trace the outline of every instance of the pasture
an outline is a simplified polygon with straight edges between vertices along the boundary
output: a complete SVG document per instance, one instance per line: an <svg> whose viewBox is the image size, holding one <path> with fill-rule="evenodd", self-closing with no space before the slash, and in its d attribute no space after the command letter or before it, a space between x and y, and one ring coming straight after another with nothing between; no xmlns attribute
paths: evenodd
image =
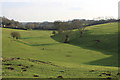
<svg viewBox="0 0 120 80"><path fill-rule="evenodd" d="M73 30L70 34L71 35L69 44L63 43L61 43L61 35L56 34L53 38L49 37L52 35L52 31L34 30L23 30L11 29L3 28L2 31L2 38L3 44L2 48L3 58L3 77L6 78L31 78L35 77L40 78L58 78L56 77L61 76L64 78L106 78L108 77L119 78L119 75L117 75L118 71L118 45L117 47L118 41L118 23L106 23L108 24L103 24L92 26L87 27L86 29L83 37L79 38L79 33L77 30ZM10 33L14 31L18 31L21 35L21 39L19 40L15 40L11 38ZM97 43L93 40L99 40L102 42Z"/></svg>

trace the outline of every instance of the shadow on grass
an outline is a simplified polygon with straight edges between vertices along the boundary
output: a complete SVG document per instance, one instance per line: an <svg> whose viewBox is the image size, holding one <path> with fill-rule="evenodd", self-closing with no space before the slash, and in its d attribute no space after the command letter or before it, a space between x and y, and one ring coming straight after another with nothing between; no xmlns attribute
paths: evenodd
<svg viewBox="0 0 120 80"><path fill-rule="evenodd" d="M103 34L99 35L95 34L85 33L83 37L79 38L79 33L77 32L73 32L75 33L71 35L74 35L70 38L70 42L69 44L81 47L85 49L88 49L101 52L106 55L111 55L111 57L105 58L98 60L86 63L85 64L93 65L108 66L118 67L119 66L118 63L118 34L117 32L112 34ZM61 42L59 37L61 37L61 35L54 35L56 36L52 37L53 39L59 42ZM100 40L100 42L96 42L95 40Z"/></svg>
<svg viewBox="0 0 120 80"><path fill-rule="evenodd" d="M42 44L33 44L26 42L25 42L21 40L18 40L16 41L26 45L31 46L46 46L60 44L58 43L54 43Z"/></svg>
<svg viewBox="0 0 120 80"><path fill-rule="evenodd" d="M119 67L118 60L118 59L117 55L112 55L111 57L105 58L98 60L86 63L84 64L97 65L104 66L108 66Z"/></svg>
<svg viewBox="0 0 120 80"><path fill-rule="evenodd" d="M24 41L24 39L38 39L38 38L42 39L46 39L46 37L42 36L38 37L25 37L19 38L21 39L16 41L26 45L31 46L44 46L55 45L59 43L53 43L41 44L34 44Z"/></svg>
<svg viewBox="0 0 120 80"><path fill-rule="evenodd" d="M20 39L35 39L40 38L45 39L47 37L41 37L43 36L39 37L23 37Z"/></svg>

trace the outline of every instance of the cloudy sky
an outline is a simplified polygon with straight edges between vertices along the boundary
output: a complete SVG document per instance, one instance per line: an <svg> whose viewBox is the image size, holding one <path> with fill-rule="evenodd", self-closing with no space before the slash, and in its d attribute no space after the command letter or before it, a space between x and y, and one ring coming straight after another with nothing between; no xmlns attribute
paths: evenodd
<svg viewBox="0 0 120 80"><path fill-rule="evenodd" d="M63 20L63 21L75 19L91 19L99 17L112 17L117 18L118 16L118 1L120 0L1 0L0 3L0 16L4 16L10 19L13 19L19 21L38 21L36 22L48 21Z"/></svg>

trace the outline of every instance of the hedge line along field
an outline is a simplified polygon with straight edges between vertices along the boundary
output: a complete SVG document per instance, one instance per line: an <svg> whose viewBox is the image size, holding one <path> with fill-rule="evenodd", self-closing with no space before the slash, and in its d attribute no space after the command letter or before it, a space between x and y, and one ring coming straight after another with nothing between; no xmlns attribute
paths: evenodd
<svg viewBox="0 0 120 80"><path fill-rule="evenodd" d="M2 74L3 78L34 78L32 77L41 78L119 78L118 65L118 58L117 47L118 35L117 37L118 32L118 28L117 23L106 23L108 24L104 24L92 26L87 27L84 35L82 38L78 38L79 34L77 30L73 30L71 33L70 42L69 44L61 43L61 35L57 35L57 33L54 37L50 38L52 31L34 30L23 30L11 29L3 28L2 31L2 38L3 44L2 49L3 63L2 61L3 69ZM21 35L21 39L17 40L12 39L10 35L11 31L12 33L14 31L18 31ZM97 43L93 40L98 40L102 41L99 43Z"/></svg>

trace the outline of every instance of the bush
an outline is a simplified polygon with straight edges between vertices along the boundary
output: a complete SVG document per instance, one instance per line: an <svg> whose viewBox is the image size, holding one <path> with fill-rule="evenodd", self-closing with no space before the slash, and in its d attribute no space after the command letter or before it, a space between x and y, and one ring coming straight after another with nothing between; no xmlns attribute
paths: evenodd
<svg viewBox="0 0 120 80"><path fill-rule="evenodd" d="M65 39L64 43L69 43L69 36L67 35L65 35Z"/></svg>
<svg viewBox="0 0 120 80"><path fill-rule="evenodd" d="M11 37L18 39L20 39L20 37L21 37L19 32L12 32L11 35Z"/></svg>
<svg viewBox="0 0 120 80"><path fill-rule="evenodd" d="M51 33L55 35L57 33L54 31Z"/></svg>

